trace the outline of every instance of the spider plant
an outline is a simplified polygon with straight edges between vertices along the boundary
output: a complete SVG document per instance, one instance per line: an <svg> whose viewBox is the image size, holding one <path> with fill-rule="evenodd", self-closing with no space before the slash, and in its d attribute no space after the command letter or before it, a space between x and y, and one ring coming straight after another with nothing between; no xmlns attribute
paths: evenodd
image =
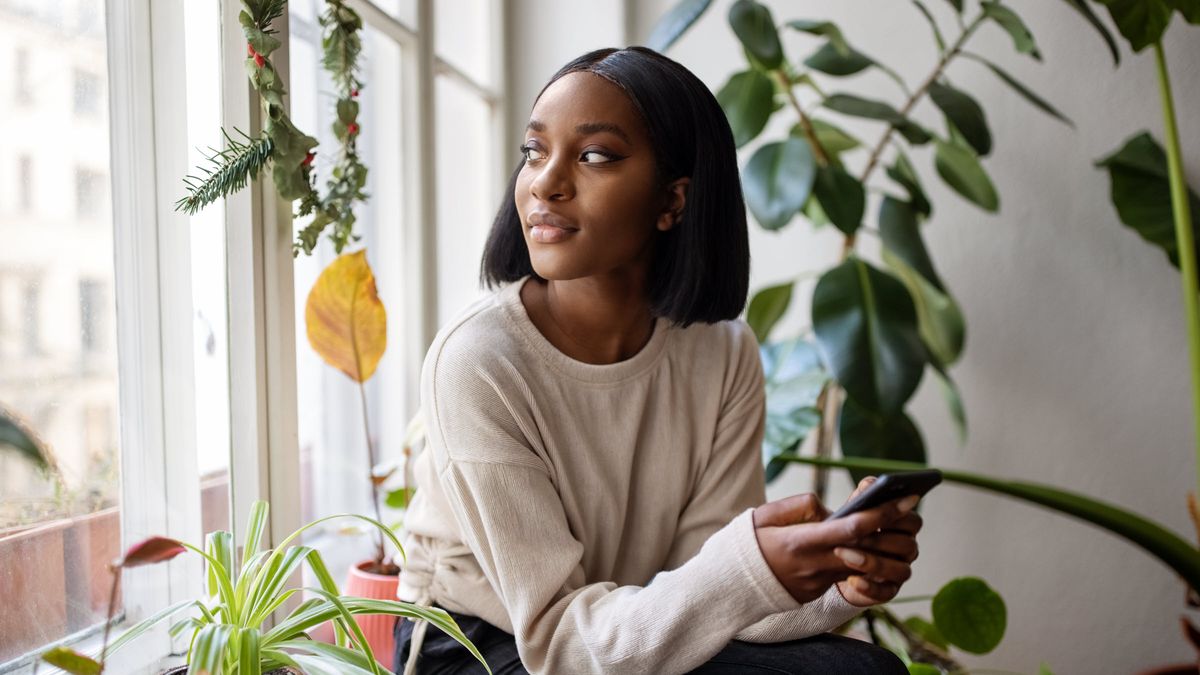
<svg viewBox="0 0 1200 675"><path fill-rule="evenodd" d="M237 561L230 531L218 531L208 534L204 550L184 542L158 537L146 561L130 560L130 554L113 565L115 575L124 567L166 560L189 549L206 559L206 598L184 600L161 610L127 630L108 647L101 650L100 663L60 648L43 654L44 660L78 674L102 672L105 655L129 644L157 624L189 609L189 613L171 623L171 637L190 634L187 662L190 672L218 675L257 675L285 667L306 673L328 673L336 675L380 675L389 671L378 663L353 615L382 614L427 620L462 644L491 672L482 656L446 611L396 600L378 600L341 595L317 549L290 543L304 531L330 519L346 517L361 519L381 530L404 556L403 548L393 532L377 520L357 514L337 514L309 522L284 539L277 548L259 550L269 508L266 502L256 501L251 508L241 562ZM287 581L306 561L320 587L288 588ZM283 619L268 628L268 619L292 596L303 591L312 593ZM336 639L333 645L312 640L308 632L328 621L333 621Z"/></svg>

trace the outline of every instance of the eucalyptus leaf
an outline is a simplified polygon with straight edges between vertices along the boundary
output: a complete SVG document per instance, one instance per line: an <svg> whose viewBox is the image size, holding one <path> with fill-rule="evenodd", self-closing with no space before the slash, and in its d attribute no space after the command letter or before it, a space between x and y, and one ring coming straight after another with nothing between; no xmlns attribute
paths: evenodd
<svg viewBox="0 0 1200 675"><path fill-rule="evenodd" d="M765 144L756 150L747 164L742 174L745 202L761 226L769 230L777 230L786 225L805 203L811 191L816 172L816 164L808 142L795 138L790 138L785 141Z"/></svg>
<svg viewBox="0 0 1200 675"><path fill-rule="evenodd" d="M777 69L783 62L783 51L776 28L769 9L765 6L753 0L737 0L729 9L728 22L746 50L750 53L767 69Z"/></svg>
<svg viewBox="0 0 1200 675"><path fill-rule="evenodd" d="M826 74L836 76L846 76L856 74L875 64L874 60L858 51L851 48L848 52L844 53L831 42L827 42L815 52L804 60L804 64L813 69Z"/></svg>
<svg viewBox="0 0 1200 675"><path fill-rule="evenodd" d="M928 90L931 99L966 140L979 156L986 156L992 151L992 138L983 109L971 96L951 86L938 82L932 82Z"/></svg>
<svg viewBox="0 0 1200 675"><path fill-rule="evenodd" d="M936 149L935 162L938 173L948 185L965 198L989 212L999 211L999 197L990 179L980 163L978 158L969 147L935 138Z"/></svg>
<svg viewBox="0 0 1200 675"><path fill-rule="evenodd" d="M841 264L827 271L818 282L812 296L812 325L821 351L835 378L855 400L868 410L888 416L899 413L920 382L926 360L926 351L918 331L916 310L912 298L902 282L851 255Z"/></svg>
<svg viewBox="0 0 1200 675"><path fill-rule="evenodd" d="M1107 169L1110 179L1111 197L1122 223L1132 229L1148 242L1163 250L1174 267L1179 268L1179 250L1176 236L1168 173L1167 158L1164 150L1147 131L1131 138L1118 150L1095 162L1095 166ZM1188 192L1189 207L1193 216L1200 216L1200 197L1189 187ZM1197 249L1200 253L1200 236L1196 236Z"/></svg>
<svg viewBox="0 0 1200 675"><path fill-rule="evenodd" d="M865 191L862 183L841 167L833 164L818 168L813 186L813 192L823 211L832 223L847 236L853 235L861 225L865 206Z"/></svg>
<svg viewBox="0 0 1200 675"><path fill-rule="evenodd" d="M993 63L982 57L969 52L963 51L962 55L982 63L987 67L1003 81L1029 102L1040 109L1070 126L1074 126L1073 122L1044 99Z"/></svg>
<svg viewBox="0 0 1200 675"><path fill-rule="evenodd" d="M1026 53L1040 61L1041 55L1037 47L1033 36L1029 29L1022 19L1009 7L993 0L982 0L980 4L985 16L993 20L1008 32L1013 39L1016 50L1021 53ZM1131 0L1139 3L1142 0Z"/></svg>
<svg viewBox="0 0 1200 675"><path fill-rule="evenodd" d="M981 579L974 577L961 577L948 582L934 597L931 608L935 625L940 633L953 645L974 654L985 654L993 650L1002 639L1006 628L1006 607L1003 598Z"/></svg>
<svg viewBox="0 0 1200 675"><path fill-rule="evenodd" d="M773 111L774 99L774 86L770 79L761 72L753 69L734 74L715 96L727 116L734 135L735 144L740 147L757 137L767 123Z"/></svg>
<svg viewBox="0 0 1200 675"><path fill-rule="evenodd" d="M765 343L771 330L786 311L790 303L793 290L794 282L771 286L763 289L754 295L749 304L746 315L746 321L753 330L759 343Z"/></svg>
<svg viewBox="0 0 1200 675"><path fill-rule="evenodd" d="M887 175L905 188L909 196L909 205L917 213L925 217L930 217L932 210L932 206L924 191L914 167L904 152L898 149L893 164L886 171Z"/></svg>
<svg viewBox="0 0 1200 675"><path fill-rule="evenodd" d="M658 20L646 42L646 46L661 53L665 53L711 6L711 0L681 0L676 5Z"/></svg>
<svg viewBox="0 0 1200 675"><path fill-rule="evenodd" d="M1161 40L1170 20L1174 7L1165 0L1096 0L1106 7L1110 16L1135 53Z"/></svg>
<svg viewBox="0 0 1200 675"><path fill-rule="evenodd" d="M900 412L890 415L882 415L866 409L855 401L851 396L842 403L838 427L840 448L845 457L884 459L921 463L926 462L926 452L924 442L916 425L906 413ZM856 484L871 473L867 471L849 470L853 480Z"/></svg>

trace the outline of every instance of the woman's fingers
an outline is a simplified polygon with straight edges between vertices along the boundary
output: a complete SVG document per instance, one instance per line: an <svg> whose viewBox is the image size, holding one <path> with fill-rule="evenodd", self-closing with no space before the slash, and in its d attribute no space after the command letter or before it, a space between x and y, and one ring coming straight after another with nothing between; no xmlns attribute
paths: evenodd
<svg viewBox="0 0 1200 675"><path fill-rule="evenodd" d="M884 603L893 599L898 593L900 585L875 581L870 580L860 575L855 575L847 578L847 582L853 586L855 590L877 603Z"/></svg>
<svg viewBox="0 0 1200 675"><path fill-rule="evenodd" d="M912 573L909 563L876 554L861 549L853 548L839 547L834 549L834 553L844 562L846 566L868 577L872 580L888 583L902 584L910 578Z"/></svg>
<svg viewBox="0 0 1200 675"><path fill-rule="evenodd" d="M923 520L921 516L915 512L909 512L898 519L883 529L885 531L896 531L903 532L914 535L919 532L923 524Z"/></svg>
<svg viewBox="0 0 1200 675"><path fill-rule="evenodd" d="M820 523L819 532L810 534L810 543L831 546L847 544L881 529L887 528L911 511L919 500L916 494L902 499L890 501L880 506L855 513L839 518Z"/></svg>
<svg viewBox="0 0 1200 675"><path fill-rule="evenodd" d="M782 526L819 521L823 520L830 512L813 493L809 493L790 496L764 504L755 508L753 515L753 522L755 527Z"/></svg>
<svg viewBox="0 0 1200 675"><path fill-rule="evenodd" d="M907 532L898 532L887 530L861 538L853 547L859 548L905 562L911 563L918 557L919 553L916 538Z"/></svg>

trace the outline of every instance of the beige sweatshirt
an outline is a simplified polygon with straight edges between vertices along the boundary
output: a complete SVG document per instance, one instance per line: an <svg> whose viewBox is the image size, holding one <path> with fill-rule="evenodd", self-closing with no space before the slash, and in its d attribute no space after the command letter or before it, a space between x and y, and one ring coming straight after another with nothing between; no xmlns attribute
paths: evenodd
<svg viewBox="0 0 1200 675"><path fill-rule="evenodd" d="M774 643L829 631L862 610L846 602L834 586L812 603L797 603L774 575L759 549L752 521L752 508L766 501L761 449L765 417L764 379L756 338L741 319L679 328L658 317L651 339L636 355L615 364L597 365L577 361L555 348L532 323L518 293L527 276L473 303L439 331L424 360L420 389L428 443L413 465L416 490L402 533L407 558L396 596L476 616L514 634L521 659L531 673L684 673L705 663L732 639ZM420 622L413 636L415 658L426 623Z"/></svg>

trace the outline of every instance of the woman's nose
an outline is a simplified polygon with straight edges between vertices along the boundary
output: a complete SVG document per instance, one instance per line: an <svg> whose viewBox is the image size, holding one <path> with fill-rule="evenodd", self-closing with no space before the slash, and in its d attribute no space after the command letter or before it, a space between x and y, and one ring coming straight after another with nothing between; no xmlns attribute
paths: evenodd
<svg viewBox="0 0 1200 675"><path fill-rule="evenodd" d="M559 201L573 198L574 190L569 168L565 165L567 161L561 153L558 157L550 157L543 164L538 174L530 184L530 192L536 198L543 201Z"/></svg>

